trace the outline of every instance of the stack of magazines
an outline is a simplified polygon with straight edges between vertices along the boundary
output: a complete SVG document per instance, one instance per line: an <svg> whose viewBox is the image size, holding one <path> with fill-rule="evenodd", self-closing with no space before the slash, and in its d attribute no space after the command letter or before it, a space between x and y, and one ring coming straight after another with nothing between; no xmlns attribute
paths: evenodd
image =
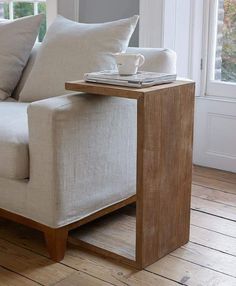
<svg viewBox="0 0 236 286"><path fill-rule="evenodd" d="M98 72L86 73L84 76L84 80L88 82L91 82L107 84L123 86L140 88L172 82L176 80L176 74L172 74L162 73L151 72L141 71L134 75L121 75L116 71L110 70L108 71L102 71Z"/></svg>

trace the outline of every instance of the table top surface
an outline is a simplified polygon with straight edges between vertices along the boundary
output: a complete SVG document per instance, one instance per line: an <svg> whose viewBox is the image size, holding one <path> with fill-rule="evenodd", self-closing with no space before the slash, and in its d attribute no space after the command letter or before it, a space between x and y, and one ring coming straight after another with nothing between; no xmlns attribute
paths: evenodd
<svg viewBox="0 0 236 286"><path fill-rule="evenodd" d="M80 92L84 92L92 94L104 95L109 96L114 96L134 99L138 99L146 94L154 93L160 90L176 87L184 85L194 84L194 82L185 80L178 80L174 82L166 84L156 85L151 87L141 88L137 88L122 86L118 86L106 84L94 83L85 82L84 80L80 80L78 81L69 81L65 83L65 86L66 90L76 91Z"/></svg>

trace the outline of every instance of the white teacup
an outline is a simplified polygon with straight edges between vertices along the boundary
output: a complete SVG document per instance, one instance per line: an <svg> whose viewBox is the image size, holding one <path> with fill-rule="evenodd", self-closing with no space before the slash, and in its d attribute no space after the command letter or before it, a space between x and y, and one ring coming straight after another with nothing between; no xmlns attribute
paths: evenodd
<svg viewBox="0 0 236 286"><path fill-rule="evenodd" d="M117 54L113 54L116 60L117 67L120 75L133 75L137 73L139 67L143 65L145 61L145 59L143 55L139 54L120 53L119 53L115 53Z"/></svg>

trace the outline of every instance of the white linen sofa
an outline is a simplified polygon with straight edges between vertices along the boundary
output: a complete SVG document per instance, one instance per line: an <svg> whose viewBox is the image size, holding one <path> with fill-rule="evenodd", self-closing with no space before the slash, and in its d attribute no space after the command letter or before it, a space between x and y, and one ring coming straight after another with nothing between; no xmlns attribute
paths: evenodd
<svg viewBox="0 0 236 286"><path fill-rule="evenodd" d="M37 51L41 46L36 46L33 50L29 61L15 92L14 97L0 103L0 216L5 217L38 229L44 232L49 252L52 259L58 261L62 259L65 253L68 230L76 227L121 206L133 202L136 189L136 101L127 99L107 97L98 97L86 94L69 94L30 103L22 103L17 101L17 97L25 82L33 64ZM176 73L176 56L174 52L167 49L128 48L128 52L135 52L142 53L146 59L143 69L160 72Z"/></svg>

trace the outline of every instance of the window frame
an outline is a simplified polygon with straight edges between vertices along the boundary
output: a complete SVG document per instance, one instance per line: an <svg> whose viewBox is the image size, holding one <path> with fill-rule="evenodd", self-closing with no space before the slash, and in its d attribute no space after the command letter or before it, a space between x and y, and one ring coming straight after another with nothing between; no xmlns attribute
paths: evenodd
<svg viewBox="0 0 236 286"><path fill-rule="evenodd" d="M47 26L47 30L48 28L52 23L57 16L58 14L58 0L46 0L46 14Z"/></svg>
<svg viewBox="0 0 236 286"><path fill-rule="evenodd" d="M46 10L47 28L48 30L48 28L56 17L58 13L58 5L57 0L1 0L1 2L5 2L9 4L9 16L10 20L14 20L13 13L14 9L13 4L15 2L33 2L34 4L34 15L37 15L38 13L38 3L43 2L47 3L46 4Z"/></svg>
<svg viewBox="0 0 236 286"><path fill-rule="evenodd" d="M202 75L206 77L205 78L205 88L204 88L206 96L213 96L217 97L236 98L236 83L219 81L214 79L215 65L216 44L217 36L217 30L218 8L218 0L209 0L205 2L206 7L205 8L205 23L208 23L205 28L205 33L207 37L205 37L207 40L207 44L205 48L206 50L205 54L207 59L206 62L206 72Z"/></svg>

